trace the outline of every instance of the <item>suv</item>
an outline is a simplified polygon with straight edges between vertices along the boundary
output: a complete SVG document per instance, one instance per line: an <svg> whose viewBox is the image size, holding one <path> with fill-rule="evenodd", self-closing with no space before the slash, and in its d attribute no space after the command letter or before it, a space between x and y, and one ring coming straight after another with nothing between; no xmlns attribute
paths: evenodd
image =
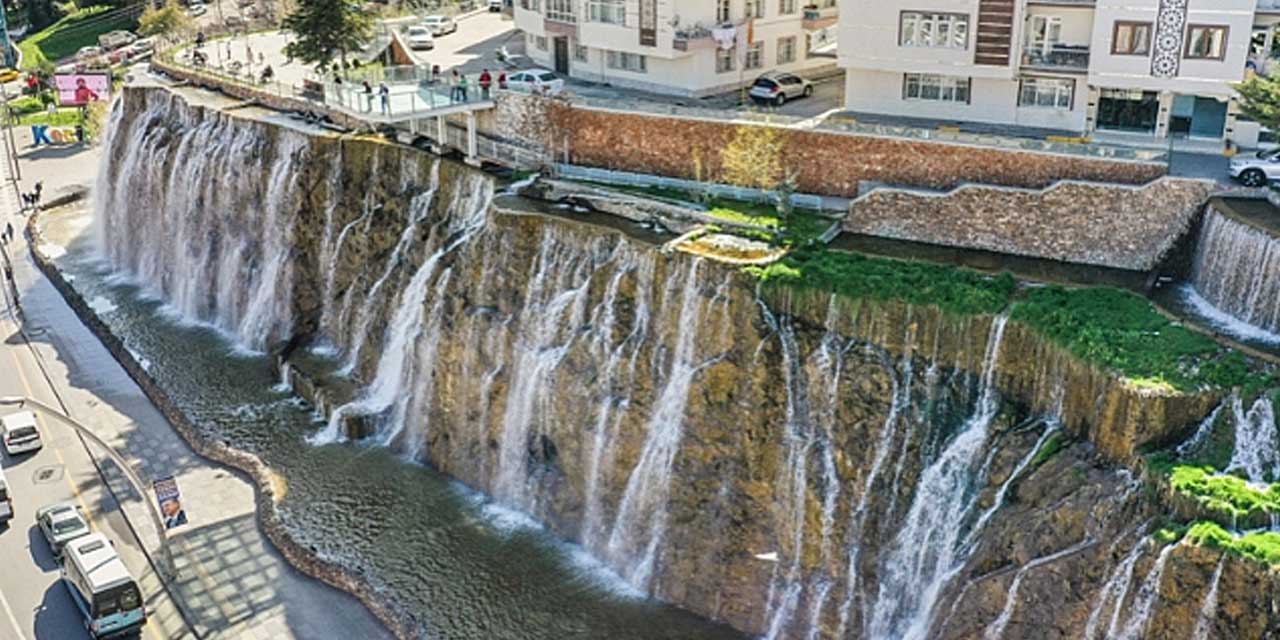
<svg viewBox="0 0 1280 640"><path fill-rule="evenodd" d="M34 412L29 411L20 411L6 416L0 420L0 438L2 438L5 451L11 456L21 453L33 452L42 448L42 443Z"/></svg>
<svg viewBox="0 0 1280 640"><path fill-rule="evenodd" d="M1260 187L1265 186L1272 180L1280 179L1280 148L1261 150L1252 155L1236 156L1230 160L1228 171L1229 175L1248 187Z"/></svg>
<svg viewBox="0 0 1280 640"><path fill-rule="evenodd" d="M813 95L813 86L809 81L790 73L772 72L759 76L750 90L749 95L758 102L781 106L789 100Z"/></svg>
<svg viewBox="0 0 1280 640"><path fill-rule="evenodd" d="M488 12L501 12L504 8L504 0L488 0Z"/></svg>

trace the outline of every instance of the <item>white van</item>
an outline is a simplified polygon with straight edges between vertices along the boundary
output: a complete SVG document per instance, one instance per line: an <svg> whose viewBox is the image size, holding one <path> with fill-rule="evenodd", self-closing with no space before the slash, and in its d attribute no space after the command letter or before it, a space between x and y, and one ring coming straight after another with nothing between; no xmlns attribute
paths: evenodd
<svg viewBox="0 0 1280 640"><path fill-rule="evenodd" d="M64 551L62 578L92 637L98 639L119 636L145 625L146 617L139 587L116 552L110 540L100 533L91 533L69 542Z"/></svg>
<svg viewBox="0 0 1280 640"><path fill-rule="evenodd" d="M12 499L9 493L9 488L2 469L0 469L0 522L6 522L10 520L14 517L14 513Z"/></svg>
<svg viewBox="0 0 1280 640"><path fill-rule="evenodd" d="M29 411L20 411L6 416L0 420L0 436L3 440L4 448L9 455L36 451L42 448L42 441L37 425L35 413Z"/></svg>

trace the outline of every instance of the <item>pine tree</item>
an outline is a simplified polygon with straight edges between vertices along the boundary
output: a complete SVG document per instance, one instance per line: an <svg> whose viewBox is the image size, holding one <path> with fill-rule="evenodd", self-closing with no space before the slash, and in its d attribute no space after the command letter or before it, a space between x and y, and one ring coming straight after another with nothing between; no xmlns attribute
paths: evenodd
<svg viewBox="0 0 1280 640"><path fill-rule="evenodd" d="M297 37L285 47L286 55L326 69L336 56L346 67L347 53L359 50L371 39L373 32L372 18L363 11L363 3L358 0L298 0L296 7L283 21L283 29L294 33Z"/></svg>
<svg viewBox="0 0 1280 640"><path fill-rule="evenodd" d="M1241 97L1240 106L1245 115L1265 126L1274 130L1280 126L1280 78L1255 75L1242 83L1237 84L1235 88L1239 92Z"/></svg>

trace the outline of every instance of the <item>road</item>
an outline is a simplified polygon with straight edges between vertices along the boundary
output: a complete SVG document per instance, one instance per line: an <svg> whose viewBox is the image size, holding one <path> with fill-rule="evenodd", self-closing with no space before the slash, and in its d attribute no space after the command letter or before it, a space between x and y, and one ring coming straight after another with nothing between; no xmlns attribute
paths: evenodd
<svg viewBox="0 0 1280 640"><path fill-rule="evenodd" d="M151 576L142 582L147 608L151 618L141 637L149 639L178 638L187 635L174 607L156 581L137 541L77 435L68 426L40 417L39 422L45 445L39 452L15 457L4 455L2 463L16 514L0 534L0 611L0 637L31 640L87 638L81 619L59 577L59 569L33 520L36 509L48 503L71 501L82 507L92 527L112 539L130 571L136 576ZM0 372L0 396L23 395L57 406L58 399L43 373L40 361L18 330L11 299L6 295L0 314ZM0 416L15 410L0 407Z"/></svg>

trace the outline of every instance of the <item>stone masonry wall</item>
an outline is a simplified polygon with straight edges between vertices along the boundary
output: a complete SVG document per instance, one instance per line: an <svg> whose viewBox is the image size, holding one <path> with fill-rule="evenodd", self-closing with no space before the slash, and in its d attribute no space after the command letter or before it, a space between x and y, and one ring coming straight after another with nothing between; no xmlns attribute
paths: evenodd
<svg viewBox="0 0 1280 640"><path fill-rule="evenodd" d="M940 195L892 189L876 190L854 202L844 223L845 231L885 237L1140 271L1151 271L1188 228L1208 197L1212 185L1206 181L1165 178L1142 188L1063 182L1041 191L968 186Z"/></svg>
<svg viewBox="0 0 1280 640"><path fill-rule="evenodd" d="M1142 185L1164 174L1163 164L1111 160L824 131L783 128L784 166L797 173L799 192L856 197L861 180L948 190L966 182L1042 189L1058 180L1070 179ZM480 127L494 134L544 146L560 161L589 166L693 179L716 180L720 173L720 154L739 127L768 125L637 114L576 106L566 101L501 92L496 112L483 118Z"/></svg>

